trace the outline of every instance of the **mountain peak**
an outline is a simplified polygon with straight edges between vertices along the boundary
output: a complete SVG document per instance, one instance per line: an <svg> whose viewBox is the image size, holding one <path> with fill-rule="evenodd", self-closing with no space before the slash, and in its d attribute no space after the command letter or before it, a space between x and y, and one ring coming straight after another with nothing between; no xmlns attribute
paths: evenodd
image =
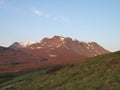
<svg viewBox="0 0 120 90"><path fill-rule="evenodd" d="M17 42L13 43L10 47L11 48L25 48L31 45L37 43L35 42Z"/></svg>
<svg viewBox="0 0 120 90"><path fill-rule="evenodd" d="M54 36L53 39L61 39L59 40L64 41L65 37L61 36Z"/></svg>
<svg viewBox="0 0 120 90"><path fill-rule="evenodd" d="M81 55L89 56L89 57L98 55L103 54L107 52L109 52L103 48L98 44L95 42L87 42L79 41L75 39L73 39L69 37L57 36L53 36L52 38L48 38L46 37L39 42L16 42L10 46L10 48L18 50L17 49L25 48L24 49L26 48L28 51L28 49L31 50L35 49L33 50L41 50L46 49L48 51L61 49L64 50L68 50L70 51L71 49L71 52L74 52Z"/></svg>

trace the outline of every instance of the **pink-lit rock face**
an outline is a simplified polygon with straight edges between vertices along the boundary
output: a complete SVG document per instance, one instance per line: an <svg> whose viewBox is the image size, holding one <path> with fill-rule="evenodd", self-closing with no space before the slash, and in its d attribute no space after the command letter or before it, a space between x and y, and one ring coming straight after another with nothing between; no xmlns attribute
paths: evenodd
<svg viewBox="0 0 120 90"><path fill-rule="evenodd" d="M9 47L8 48L0 47L0 66L1 70L0 73L11 72L16 72L24 70L26 70L34 68L40 68L49 66L59 64L63 64L76 61L82 60L87 58L92 57L103 54L108 53L110 52L106 50L102 47L96 43L94 42L83 42L76 40L74 40L68 37L56 36L52 37L54 38L45 38L43 39L39 42L23 42L21 43L17 42L13 44Z"/></svg>

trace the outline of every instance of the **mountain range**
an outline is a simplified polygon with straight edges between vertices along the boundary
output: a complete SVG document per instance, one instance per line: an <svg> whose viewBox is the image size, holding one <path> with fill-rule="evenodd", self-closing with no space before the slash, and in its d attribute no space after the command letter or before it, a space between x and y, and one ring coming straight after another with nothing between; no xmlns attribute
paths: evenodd
<svg viewBox="0 0 120 90"><path fill-rule="evenodd" d="M38 42L16 42L11 45L8 47L0 47L0 73L4 73L17 72L21 71L34 69L47 67L55 65L59 65L73 62L83 60L87 58L88 58L104 54L109 53L109 51L105 49L101 46L95 42L85 42L74 39L67 37L57 36L55 36L51 38L44 38L40 41Z"/></svg>

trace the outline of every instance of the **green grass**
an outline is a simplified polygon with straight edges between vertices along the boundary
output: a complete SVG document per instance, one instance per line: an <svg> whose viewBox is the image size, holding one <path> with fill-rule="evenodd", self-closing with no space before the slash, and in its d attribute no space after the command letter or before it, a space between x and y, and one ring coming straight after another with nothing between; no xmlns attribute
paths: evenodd
<svg viewBox="0 0 120 90"><path fill-rule="evenodd" d="M33 71L28 73L20 73L16 75L12 74L0 76L0 89L5 90L120 90L120 52L116 52L110 54L98 56L90 59L75 63L62 66L56 66L48 69L42 70Z"/></svg>

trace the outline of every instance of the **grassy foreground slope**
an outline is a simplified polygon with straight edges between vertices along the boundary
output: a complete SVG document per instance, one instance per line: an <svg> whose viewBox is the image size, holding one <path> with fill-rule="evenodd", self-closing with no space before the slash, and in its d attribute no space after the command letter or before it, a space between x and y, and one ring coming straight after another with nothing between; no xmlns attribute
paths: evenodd
<svg viewBox="0 0 120 90"><path fill-rule="evenodd" d="M10 75L2 76L0 78L0 88L4 90L4 89L7 90L120 90L120 52L116 52L110 54L98 56L87 60L76 63L71 64L62 66L58 66L44 70L40 70L24 74L19 74L15 76Z"/></svg>

